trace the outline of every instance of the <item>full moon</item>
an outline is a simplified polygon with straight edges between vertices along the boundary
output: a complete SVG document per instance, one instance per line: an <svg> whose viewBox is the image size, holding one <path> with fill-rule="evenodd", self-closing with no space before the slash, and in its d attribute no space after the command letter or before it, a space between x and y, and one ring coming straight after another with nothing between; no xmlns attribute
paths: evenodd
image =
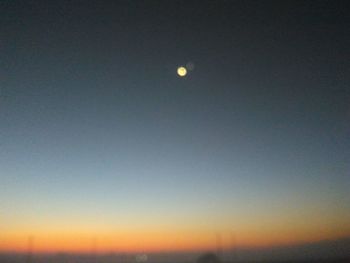
<svg viewBox="0 0 350 263"><path fill-rule="evenodd" d="M177 68L177 74L181 77L187 76L186 75L187 73L187 69L185 67L181 66Z"/></svg>

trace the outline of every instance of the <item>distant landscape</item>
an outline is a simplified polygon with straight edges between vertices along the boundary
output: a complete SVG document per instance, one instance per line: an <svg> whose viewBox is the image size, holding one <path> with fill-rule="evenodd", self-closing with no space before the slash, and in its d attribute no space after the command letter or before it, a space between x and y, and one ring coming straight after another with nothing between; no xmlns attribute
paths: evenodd
<svg viewBox="0 0 350 263"><path fill-rule="evenodd" d="M350 262L350 238L328 241L324 241L316 243L293 246L255 249L249 248L240 248L221 252L218 258L219 262L207 261L199 263L238 262L323 262ZM195 263L203 255L211 252L197 252L157 253L120 253L115 252L107 253L62 253L39 254L31 253L0 253L0 262L3 263L92 263L138 263L142 262L157 263Z"/></svg>

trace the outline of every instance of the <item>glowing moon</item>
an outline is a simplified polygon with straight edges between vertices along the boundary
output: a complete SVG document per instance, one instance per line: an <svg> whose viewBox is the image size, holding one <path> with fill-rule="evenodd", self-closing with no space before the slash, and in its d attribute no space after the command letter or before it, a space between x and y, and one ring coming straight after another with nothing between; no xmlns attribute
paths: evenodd
<svg viewBox="0 0 350 263"><path fill-rule="evenodd" d="M178 67L177 72L177 74L181 77L182 77L186 76L187 72L187 69L185 67L181 66L182 67Z"/></svg>

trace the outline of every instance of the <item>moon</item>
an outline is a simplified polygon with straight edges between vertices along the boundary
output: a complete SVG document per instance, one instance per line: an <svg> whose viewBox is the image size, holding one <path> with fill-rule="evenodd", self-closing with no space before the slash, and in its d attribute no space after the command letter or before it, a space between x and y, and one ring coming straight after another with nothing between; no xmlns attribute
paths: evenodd
<svg viewBox="0 0 350 263"><path fill-rule="evenodd" d="M177 74L181 77L183 77L187 75L187 69L185 67L181 66L177 68Z"/></svg>

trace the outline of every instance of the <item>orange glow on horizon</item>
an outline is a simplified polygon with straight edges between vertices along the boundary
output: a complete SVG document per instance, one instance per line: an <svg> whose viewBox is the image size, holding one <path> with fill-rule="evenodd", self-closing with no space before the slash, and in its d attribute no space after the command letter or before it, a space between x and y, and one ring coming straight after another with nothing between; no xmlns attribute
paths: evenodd
<svg viewBox="0 0 350 263"><path fill-rule="evenodd" d="M90 253L93 251L97 253L118 252L127 252L131 253L138 252L178 252L193 251L216 250L216 244L215 233L201 232L187 234L168 231L168 232L161 231L155 232L150 231L139 233L121 233L94 235L73 233L59 234L43 234L33 235L32 248L33 253L69 252L72 253ZM228 235L222 235L222 249L227 250L234 246L241 247L268 247L320 241L326 239L336 239L344 236L336 233L327 236L319 235L309 235L301 233L282 235L273 234L268 236L253 232L249 233L247 232L237 236L234 244ZM0 236L0 251L23 252L27 252L29 244L29 235L18 234L14 235Z"/></svg>

